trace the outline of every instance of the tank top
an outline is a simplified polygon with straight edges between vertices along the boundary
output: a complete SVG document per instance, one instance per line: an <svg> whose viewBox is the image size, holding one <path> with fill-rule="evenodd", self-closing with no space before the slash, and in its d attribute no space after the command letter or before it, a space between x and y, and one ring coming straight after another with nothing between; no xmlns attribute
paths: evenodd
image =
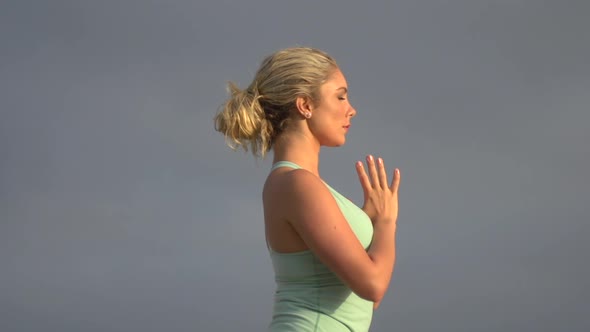
<svg viewBox="0 0 590 332"><path fill-rule="evenodd" d="M295 332L309 331L314 332L338 332L342 331L351 332L368 331L371 323L373 311L373 302L361 298L342 282L339 277L325 265L309 250L291 253L277 253L268 246L275 274L276 289L274 299L272 320L268 331ZM354 233L364 248L368 249L371 243L373 235L373 228L371 220L361 209L348 199L326 184ZM279 161L273 165L271 171L279 167L302 168L289 161Z"/></svg>

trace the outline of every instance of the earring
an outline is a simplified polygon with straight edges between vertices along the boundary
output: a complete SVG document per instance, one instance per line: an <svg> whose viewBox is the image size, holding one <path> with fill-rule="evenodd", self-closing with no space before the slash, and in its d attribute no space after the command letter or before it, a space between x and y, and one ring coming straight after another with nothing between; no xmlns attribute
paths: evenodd
<svg viewBox="0 0 590 332"><path fill-rule="evenodd" d="M312 115L312 114L311 112L306 112L304 115L305 118L310 119Z"/></svg>

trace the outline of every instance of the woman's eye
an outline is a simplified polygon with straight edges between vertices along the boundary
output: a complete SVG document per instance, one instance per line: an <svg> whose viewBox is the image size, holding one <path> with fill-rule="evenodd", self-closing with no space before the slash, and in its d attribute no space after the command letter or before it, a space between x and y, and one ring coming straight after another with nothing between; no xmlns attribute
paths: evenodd
<svg viewBox="0 0 590 332"><path fill-rule="evenodd" d="M337 98L340 100L345 100L347 99L343 96Z"/></svg>

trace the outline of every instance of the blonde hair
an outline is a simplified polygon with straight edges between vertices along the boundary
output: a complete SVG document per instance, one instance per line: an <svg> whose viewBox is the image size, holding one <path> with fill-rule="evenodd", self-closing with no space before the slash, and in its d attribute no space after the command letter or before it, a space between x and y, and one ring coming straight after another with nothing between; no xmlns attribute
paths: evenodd
<svg viewBox="0 0 590 332"><path fill-rule="evenodd" d="M242 90L230 81L228 85L230 96L215 117L215 129L224 134L228 145L233 149L241 146L246 152L250 148L254 156L264 157L287 126L293 112L296 108L295 104L297 97L305 97L313 101L319 101L319 88L338 67L334 59L321 50L305 47L295 47L277 51L264 59L253 80L246 90Z"/></svg>

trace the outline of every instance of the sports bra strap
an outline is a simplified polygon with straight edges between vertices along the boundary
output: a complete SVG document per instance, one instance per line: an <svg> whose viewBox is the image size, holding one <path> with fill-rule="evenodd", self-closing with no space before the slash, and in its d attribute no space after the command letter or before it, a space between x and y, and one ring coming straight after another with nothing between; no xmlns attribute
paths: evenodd
<svg viewBox="0 0 590 332"><path fill-rule="evenodd" d="M300 169L302 168L298 165L292 162L288 161L279 161L275 163L274 163L271 169L271 171L281 167L288 167L296 169Z"/></svg>

